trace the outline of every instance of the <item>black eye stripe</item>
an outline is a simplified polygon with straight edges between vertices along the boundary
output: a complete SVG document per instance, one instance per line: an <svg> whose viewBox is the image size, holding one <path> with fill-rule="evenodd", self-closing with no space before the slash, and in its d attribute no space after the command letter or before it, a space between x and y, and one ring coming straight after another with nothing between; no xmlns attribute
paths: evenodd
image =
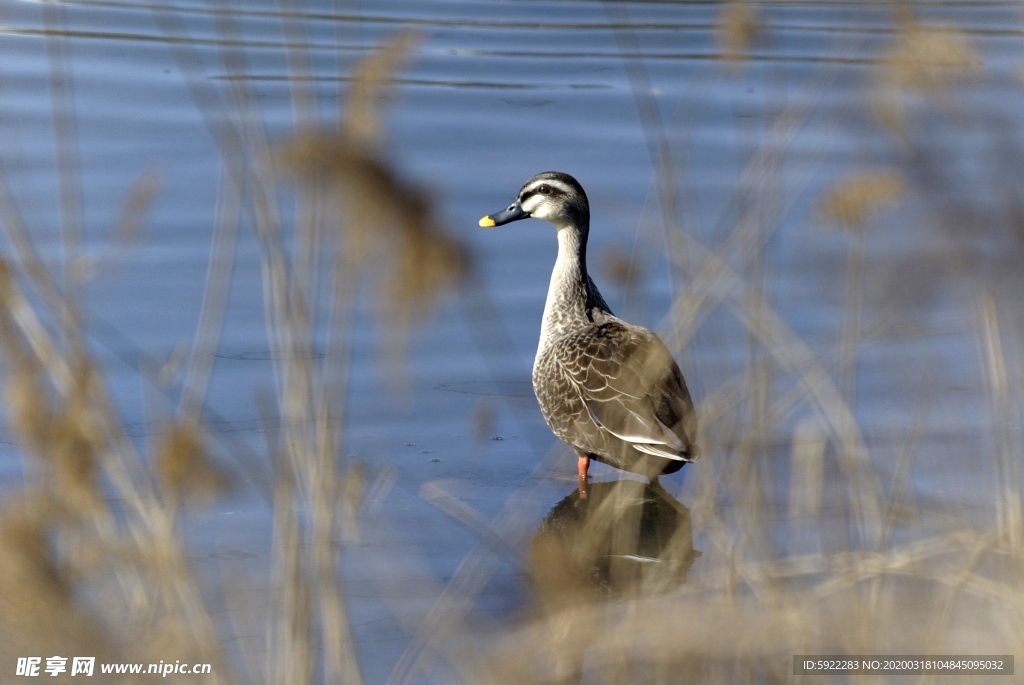
<svg viewBox="0 0 1024 685"><path fill-rule="evenodd" d="M534 195L541 194L538 188L525 192L520 198L520 204L521 204ZM552 186L546 186L549 190L548 196L552 197L560 195L565 195L564 191L561 190Z"/></svg>

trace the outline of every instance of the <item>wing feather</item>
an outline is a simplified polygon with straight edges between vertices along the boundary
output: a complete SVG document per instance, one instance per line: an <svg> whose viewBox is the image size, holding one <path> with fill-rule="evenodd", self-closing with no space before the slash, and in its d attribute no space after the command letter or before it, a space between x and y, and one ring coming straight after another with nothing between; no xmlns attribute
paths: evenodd
<svg viewBox="0 0 1024 685"><path fill-rule="evenodd" d="M599 426L643 452L664 458L688 461L696 457L693 445L695 422L692 403L679 369L665 345L652 332L615 321L586 328L560 342L555 351L555 358L561 370L577 389L591 419Z"/></svg>

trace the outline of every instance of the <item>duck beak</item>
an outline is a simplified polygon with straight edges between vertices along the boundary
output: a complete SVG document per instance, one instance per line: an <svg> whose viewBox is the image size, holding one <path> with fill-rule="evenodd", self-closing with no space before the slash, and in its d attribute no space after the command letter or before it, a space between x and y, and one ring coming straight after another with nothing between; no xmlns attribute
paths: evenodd
<svg viewBox="0 0 1024 685"><path fill-rule="evenodd" d="M478 225L484 228L489 228L506 224L515 221L531 217L530 214L523 210L518 200L504 210L484 217L479 220Z"/></svg>

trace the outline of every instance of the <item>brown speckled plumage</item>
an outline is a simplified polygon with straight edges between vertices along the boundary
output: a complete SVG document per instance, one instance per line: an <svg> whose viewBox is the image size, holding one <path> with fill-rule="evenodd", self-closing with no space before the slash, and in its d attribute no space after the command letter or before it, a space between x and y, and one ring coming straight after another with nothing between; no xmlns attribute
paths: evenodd
<svg viewBox="0 0 1024 685"><path fill-rule="evenodd" d="M544 417L554 434L581 452L617 468L651 475L674 472L696 456L691 436L695 433L696 425L692 402L678 367L665 346L653 333L606 315L603 323L587 324L553 341L537 358L533 372L533 385ZM679 460L637 449L638 445L676 456Z"/></svg>
<svg viewBox="0 0 1024 685"><path fill-rule="evenodd" d="M533 372L533 385L543 416L554 433L579 453L618 468L651 476L678 471L684 463L697 459L696 422L693 404L681 372L664 343L649 330L623 322L613 315L586 271L586 246L589 227L589 208L584 191L573 178L555 171L536 176L524 185L516 202L505 211L485 218L498 225L530 216L550 220L558 229L559 253L552 275Z"/></svg>

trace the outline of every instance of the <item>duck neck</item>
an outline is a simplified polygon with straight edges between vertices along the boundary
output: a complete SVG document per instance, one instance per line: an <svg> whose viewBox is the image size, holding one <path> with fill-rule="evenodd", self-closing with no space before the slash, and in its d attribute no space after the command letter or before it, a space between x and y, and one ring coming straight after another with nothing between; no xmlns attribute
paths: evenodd
<svg viewBox="0 0 1024 685"><path fill-rule="evenodd" d="M557 258L552 273L543 316L537 354L538 358L550 343L564 335L592 323L594 307L608 313L607 306L587 274L586 257L588 227L569 224L558 227L557 234L559 246Z"/></svg>

